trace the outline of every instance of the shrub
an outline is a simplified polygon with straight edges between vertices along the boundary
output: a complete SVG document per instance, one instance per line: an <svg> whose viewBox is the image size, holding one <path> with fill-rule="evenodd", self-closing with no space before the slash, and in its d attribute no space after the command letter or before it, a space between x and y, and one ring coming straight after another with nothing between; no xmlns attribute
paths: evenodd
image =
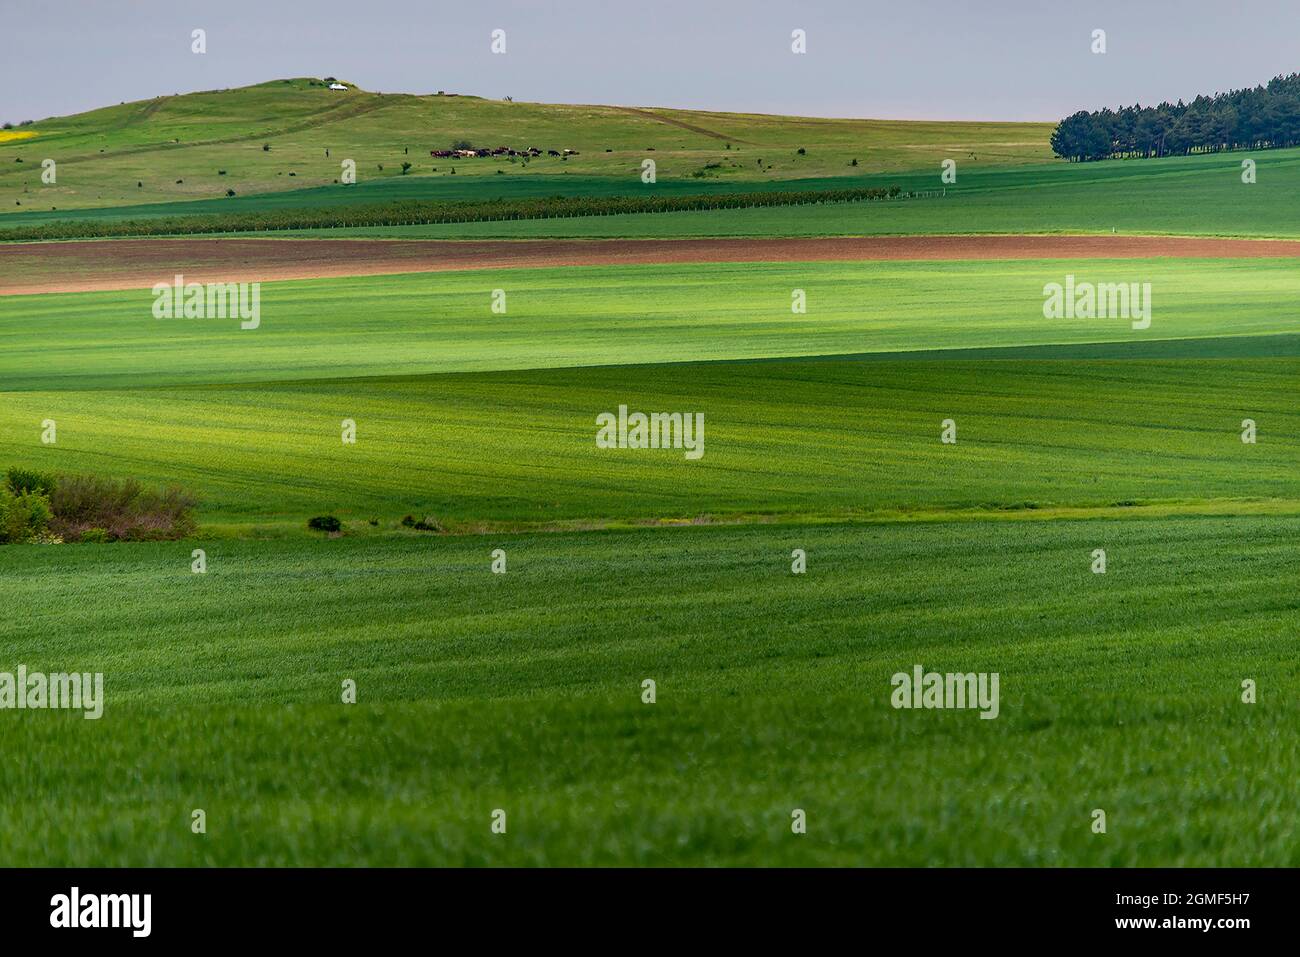
<svg viewBox="0 0 1300 957"><path fill-rule="evenodd" d="M402 519L400 524L405 527L421 531L443 531L442 526L434 518L427 516L419 520L408 514Z"/></svg>
<svg viewBox="0 0 1300 957"><path fill-rule="evenodd" d="M401 165L402 174L405 175L413 165L408 161L404 161Z"/></svg>
<svg viewBox="0 0 1300 957"><path fill-rule="evenodd" d="M20 544L38 539L44 535L51 518L48 498L37 492L14 493L7 488L0 490L0 543Z"/></svg>
<svg viewBox="0 0 1300 957"><path fill-rule="evenodd" d="M340 532L342 526L340 520L336 517L331 515L329 516L319 516L313 517L308 520L307 524L310 529L332 533Z"/></svg>
<svg viewBox="0 0 1300 957"><path fill-rule="evenodd" d="M80 542L87 543L102 544L111 541L110 535L106 529L100 528L88 528L80 533Z"/></svg>
<svg viewBox="0 0 1300 957"><path fill-rule="evenodd" d="M270 143L264 143L261 150L269 152L271 149Z"/></svg>
<svg viewBox="0 0 1300 957"><path fill-rule="evenodd" d="M159 490L147 488L134 479L119 480L87 475L59 476L50 498L52 517L50 524L51 531L69 541L96 541L93 530L102 530L107 540L166 540L184 538L197 528L191 512L197 504L197 496L174 485Z"/></svg>
<svg viewBox="0 0 1300 957"><path fill-rule="evenodd" d="M16 494L31 492L36 492L48 498L56 483L56 477L51 473L46 473L15 467L11 467L6 474L6 483L10 491Z"/></svg>

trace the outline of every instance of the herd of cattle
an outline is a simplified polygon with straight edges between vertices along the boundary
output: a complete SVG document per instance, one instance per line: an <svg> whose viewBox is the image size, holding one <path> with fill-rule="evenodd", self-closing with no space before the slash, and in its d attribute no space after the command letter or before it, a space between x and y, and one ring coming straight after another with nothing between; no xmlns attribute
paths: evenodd
<svg viewBox="0 0 1300 957"><path fill-rule="evenodd" d="M551 150L544 151L535 147L519 150L502 146L491 149L470 149L430 150L430 156L437 158L466 158L500 156L523 157L537 157L543 154L554 157L578 155L578 151L570 149L564 149L563 151Z"/></svg>

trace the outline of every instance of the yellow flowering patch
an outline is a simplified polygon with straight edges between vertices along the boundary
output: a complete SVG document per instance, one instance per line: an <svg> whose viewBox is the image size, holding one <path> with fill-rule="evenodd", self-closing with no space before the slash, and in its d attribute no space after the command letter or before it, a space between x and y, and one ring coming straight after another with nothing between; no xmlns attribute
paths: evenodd
<svg viewBox="0 0 1300 957"><path fill-rule="evenodd" d="M0 130L0 143L4 143L32 138L38 135L36 131L4 130Z"/></svg>

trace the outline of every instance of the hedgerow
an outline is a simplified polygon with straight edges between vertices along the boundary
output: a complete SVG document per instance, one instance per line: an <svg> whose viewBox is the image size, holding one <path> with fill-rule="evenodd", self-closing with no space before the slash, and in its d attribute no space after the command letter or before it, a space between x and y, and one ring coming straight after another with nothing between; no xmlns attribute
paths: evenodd
<svg viewBox="0 0 1300 957"><path fill-rule="evenodd" d="M727 209L854 202L904 198L914 195L896 186L799 191L763 191L685 196L633 196L563 197L457 202L409 200L370 205L234 212L120 220L62 220L0 231L0 240L15 241L190 234L376 226L423 225Z"/></svg>

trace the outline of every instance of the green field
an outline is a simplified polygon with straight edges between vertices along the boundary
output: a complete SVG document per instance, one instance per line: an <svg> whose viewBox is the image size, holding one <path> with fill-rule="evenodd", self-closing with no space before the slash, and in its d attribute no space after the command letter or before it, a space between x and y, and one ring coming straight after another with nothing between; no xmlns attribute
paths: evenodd
<svg viewBox="0 0 1300 957"><path fill-rule="evenodd" d="M1295 210L1300 207L1300 150L1278 150L1254 154L1261 178L1252 186L1240 182L1242 154L1203 155L1156 160L972 170L960 173L956 184L944 187L945 195L893 201L555 219L405 226L350 227L265 232L273 236L405 238L489 238L862 235L925 234L1099 233L1279 237L1300 236ZM940 189L937 171L862 178L865 186L897 185L908 191ZM159 211L173 214L184 210L170 206Z"/></svg>
<svg viewBox="0 0 1300 957"><path fill-rule="evenodd" d="M6 713L0 818L6 864L1296 864L1295 634L1300 445L1295 272L1286 261L1134 261L809 264L526 270L265 284L261 328L152 319L147 292L8 297L0 301L0 455L5 463L180 482L202 493L199 535L178 543L0 548L7 657L30 668L103 670L109 695L104 719ZM1064 275L1153 282L1153 326L1043 320L1041 285ZM619 405L706 413L706 455L597 450L594 416ZM889 676L919 663L935 669L1000 673L1001 716L891 709ZM342 539L310 538L304 519L329 512L345 519ZM408 531L397 523L403 514L432 517L451 535ZM510 289L508 315L489 313L489 290ZM788 313L794 286L809 290L809 314ZM958 421L958 445L939 443L940 421ZM57 444L39 444L42 419L59 421ZM791 809L808 811L808 835L790 833ZM358 704L336 703L346 678L358 681ZM208 812L208 834L190 834L191 809ZM357 445L339 442L342 418L357 420ZM1095 807L1107 809L1109 834L1089 832ZM508 811L508 834L489 833L493 809ZM1239 703L1244 678L1261 688L1258 705ZM790 574L793 548L807 550L808 573ZM208 574L190 573L193 548L206 549ZM1246 417L1259 422L1259 444L1239 440ZM1107 575L1088 569L1096 547L1108 550ZM508 554L507 574L490 573L493 548ZM645 677L658 682L657 703L640 702Z"/></svg>
<svg viewBox="0 0 1300 957"><path fill-rule="evenodd" d="M0 465L182 485L199 495L198 531L186 541L0 546L0 670L104 672L105 716L0 709L0 865L1300 865L1297 724L1300 545L1300 275L1291 259L1142 259L639 265L430 273L262 283L259 328L230 319L155 320L150 290L0 296ZM942 196L878 202L425 226L319 229L308 235L459 238L740 236L1077 232L1297 237L1300 149L1257 153L1258 184L1241 183L1239 154L1077 165L1049 161L1048 124L898 123L510 103L466 97L333 93L300 80L133 103L21 127L0 146L0 225L308 208L346 212L350 204L884 186L936 190L940 159L957 158L960 177ZM893 709L890 678L914 667L1000 674L1000 714ZM1066 279L1151 284L1151 322L1045 319L1042 287ZM596 417L618 409L704 414L704 453L598 448ZM581 151L570 159L430 161L428 150L456 140ZM60 279L55 261L23 262L7 280ZM331 183L346 156L359 160L356 187ZM57 186L38 184L43 156L60 156ZM308 531L308 518L339 517L340 536ZM645 157L661 164L655 187L636 178ZM791 833L792 810L807 811L808 834ZM207 811L207 834L190 833L193 809ZM507 834L489 831L496 808L508 812ZM1091 832L1095 808L1108 813L1107 834Z"/></svg>
<svg viewBox="0 0 1300 957"><path fill-rule="evenodd" d="M13 463L63 471L107 471L199 487L210 520L221 525L298 528L311 514L333 511L350 520L391 526L407 512L435 515L451 528L714 518L755 514L832 518L904 510L1106 507L1117 502L1296 501L1292 466L1300 460L1300 415L1288 398L1300 366L1292 304L1300 281L1286 260L835 264L831 263L610 267L364 277L264 285L260 328L241 331L233 320L154 320L148 291L8 297L0 301L0 374L10 387L0 414L0 454ZM677 455L618 457L594 447L595 415L622 405L650 411L704 410L708 454L696 463ZM1043 319L1041 287L1068 271L1100 281L1139 277L1153 284L1152 327L1135 331L1127 321ZM1268 440L1253 448L1239 442L1242 419L1260 422ZM960 424L960 451L938 443L940 423L951 416ZM507 315L491 314L489 292L497 283L509 291ZM790 314L790 289L808 291L809 313ZM59 443L39 445L40 422L58 422ZM357 422L357 445L339 441L344 418Z"/></svg>
<svg viewBox="0 0 1300 957"><path fill-rule="evenodd" d="M246 382L673 362L1112 342L1134 346L1165 340L1199 340L1208 355L1220 354L1227 339L1300 332L1292 306L1300 293L1300 277L1290 260L1098 260L1078 261L725 264L474 271L262 283L260 327L242 331L235 320L155 320L150 289L0 298L0 378L11 391L49 388ZM1048 319L1043 316L1043 286L1071 275L1090 282L1150 282L1153 312L1149 328L1136 330L1125 319ZM806 291L807 313L792 314L792 290ZM506 292L506 314L491 312L493 289ZM15 280L44 278L42 267Z"/></svg>
<svg viewBox="0 0 1300 957"><path fill-rule="evenodd" d="M618 196L677 195L896 186L913 193L940 190L945 194L896 201L406 226L340 226L319 229L267 231L262 235L394 238L472 238L742 236L1002 233L1107 233L1289 237L1300 235L1294 210L1300 207L1300 149L1256 152L1258 182L1246 185L1240 179L1242 154L1232 153L1125 162L960 168L956 184L940 184L938 167L889 174L725 182L664 178L651 187L634 176L550 175L480 178L411 178L239 197L230 200L115 206L79 211L12 212L0 221L0 227L37 225L65 218L110 220L301 209L339 208L342 223L349 205L407 201L456 202L546 198L553 196Z"/></svg>
<svg viewBox="0 0 1300 957"><path fill-rule="evenodd" d="M6 720L0 822L5 864L384 864L1297 865L1294 631L1300 608L1295 592L1297 519L1219 519L679 529L538 536L213 543L207 576L189 573L189 544L0 549L11 652L33 667L63 668L69 660L105 672L110 701L99 722L59 713ZM888 706L889 676L918 662L939 669L999 671L1002 714L989 722L970 712L898 712ZM1113 555L1106 577L1088 573L1088 553L1100 543ZM490 574L488 549L502 545L510 557L506 576ZM808 551L807 575L788 573L792 547ZM1258 681L1259 705L1237 701L1245 677ZM337 704L343 678L357 681L358 704ZM208 834L190 834L191 809L207 811ZM808 834L790 833L791 809L807 811ZM1109 833L1092 835L1090 812L1107 810ZM508 833L491 835L489 814L506 809ZM643 679L657 681L657 703L640 703Z"/></svg>

